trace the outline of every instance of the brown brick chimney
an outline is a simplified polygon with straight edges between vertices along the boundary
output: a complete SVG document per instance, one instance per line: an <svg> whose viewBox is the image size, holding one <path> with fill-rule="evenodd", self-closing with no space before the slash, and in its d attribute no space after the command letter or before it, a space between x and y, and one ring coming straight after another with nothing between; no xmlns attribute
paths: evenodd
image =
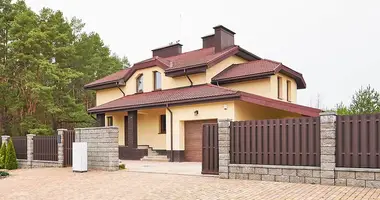
<svg viewBox="0 0 380 200"><path fill-rule="evenodd" d="M168 57L174 56L178 55L182 53L182 44L178 43L174 43L176 44L170 44L170 45L158 48L152 50L153 56L153 57L158 56L163 58Z"/></svg>
<svg viewBox="0 0 380 200"><path fill-rule="evenodd" d="M215 52L219 52L222 51L227 48L234 45L234 34L236 33L227 28L221 25L214 27L214 34L202 37L203 43L203 48L215 47Z"/></svg>

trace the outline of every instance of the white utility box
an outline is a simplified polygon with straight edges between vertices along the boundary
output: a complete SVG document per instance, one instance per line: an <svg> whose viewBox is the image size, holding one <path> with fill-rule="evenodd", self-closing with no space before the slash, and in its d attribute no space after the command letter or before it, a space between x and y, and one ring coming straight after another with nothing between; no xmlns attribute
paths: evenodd
<svg viewBox="0 0 380 200"><path fill-rule="evenodd" d="M87 172L87 142L74 142L73 145L73 149L72 154L73 152L72 158L73 156L72 162L73 160L72 167L73 172Z"/></svg>

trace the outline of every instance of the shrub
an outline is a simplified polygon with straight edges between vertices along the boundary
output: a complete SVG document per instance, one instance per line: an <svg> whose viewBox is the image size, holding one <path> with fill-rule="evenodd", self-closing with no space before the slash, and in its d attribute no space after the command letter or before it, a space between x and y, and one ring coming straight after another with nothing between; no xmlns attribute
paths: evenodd
<svg viewBox="0 0 380 200"><path fill-rule="evenodd" d="M16 155L15 149L13 143L11 139L10 139L7 145L6 151L5 168L9 170L17 169L18 167L18 165Z"/></svg>
<svg viewBox="0 0 380 200"><path fill-rule="evenodd" d="M6 151L6 145L4 142L1 146L0 151L0 169L4 169L5 167Z"/></svg>
<svg viewBox="0 0 380 200"><path fill-rule="evenodd" d="M10 176L9 175L9 173L4 171L0 171L0 177Z"/></svg>
<svg viewBox="0 0 380 200"><path fill-rule="evenodd" d="M125 169L125 164L119 164L119 169Z"/></svg>

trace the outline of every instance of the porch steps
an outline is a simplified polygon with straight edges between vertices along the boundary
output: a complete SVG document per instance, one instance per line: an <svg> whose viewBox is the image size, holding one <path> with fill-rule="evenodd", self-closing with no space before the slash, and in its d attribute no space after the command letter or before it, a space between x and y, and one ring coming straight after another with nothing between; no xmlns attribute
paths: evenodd
<svg viewBox="0 0 380 200"><path fill-rule="evenodd" d="M143 156L145 157L141 158L141 161L148 161L163 162L167 162L170 160L166 157L168 156L157 155L155 156Z"/></svg>
<svg viewBox="0 0 380 200"><path fill-rule="evenodd" d="M155 157L160 156L158 152L157 154L157 152L152 149L154 148L147 146L149 145L140 145L139 144L138 149L147 149L148 151L148 156L146 157ZM166 157L165 155L164 157Z"/></svg>

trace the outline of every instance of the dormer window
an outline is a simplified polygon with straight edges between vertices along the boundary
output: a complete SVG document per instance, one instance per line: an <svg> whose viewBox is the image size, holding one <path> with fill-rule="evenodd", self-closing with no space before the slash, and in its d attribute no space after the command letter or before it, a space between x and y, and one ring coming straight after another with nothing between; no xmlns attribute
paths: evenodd
<svg viewBox="0 0 380 200"><path fill-rule="evenodd" d="M140 74L136 79L136 92L138 93L142 93L143 91L143 74Z"/></svg>
<svg viewBox="0 0 380 200"><path fill-rule="evenodd" d="M161 73L157 71L155 71L153 72L154 80L154 90L158 90L162 89L161 78Z"/></svg>

